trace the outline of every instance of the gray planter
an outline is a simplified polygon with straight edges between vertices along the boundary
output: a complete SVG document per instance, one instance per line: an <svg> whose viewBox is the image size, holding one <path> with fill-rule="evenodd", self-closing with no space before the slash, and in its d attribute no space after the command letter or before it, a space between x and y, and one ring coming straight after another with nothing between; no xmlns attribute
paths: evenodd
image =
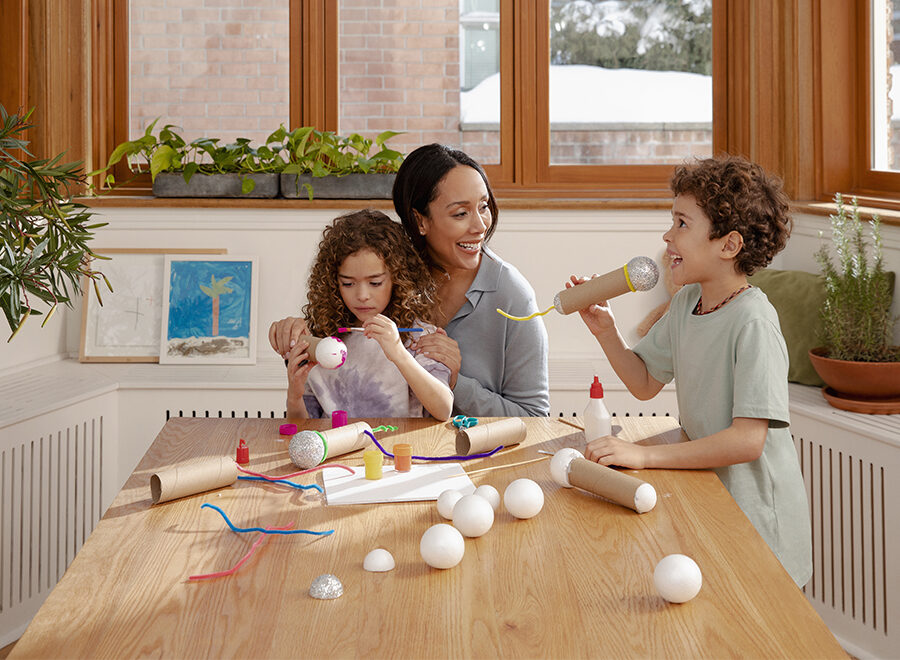
<svg viewBox="0 0 900 660"><path fill-rule="evenodd" d="M291 198L308 199L308 192L304 184L308 184L312 187L313 198L328 199L390 199L392 195L392 189L396 174L370 174L356 173L343 176L314 177L310 175L281 174L281 193L284 198Z"/></svg>
<svg viewBox="0 0 900 660"><path fill-rule="evenodd" d="M182 173L159 173L153 183L153 194L158 197L233 198L239 197L250 198L275 198L279 192L279 175L274 173L234 174L194 174L186 185ZM242 194L242 182L243 178L251 178L255 183L254 189L249 194Z"/></svg>

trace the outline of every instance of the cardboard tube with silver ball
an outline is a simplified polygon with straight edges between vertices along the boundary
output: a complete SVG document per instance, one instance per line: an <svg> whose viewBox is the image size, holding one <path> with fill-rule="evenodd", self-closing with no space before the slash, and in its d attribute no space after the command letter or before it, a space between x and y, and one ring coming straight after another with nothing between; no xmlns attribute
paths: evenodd
<svg viewBox="0 0 900 660"><path fill-rule="evenodd" d="M554 306L559 313L566 315L586 308L593 304L613 298L632 291L648 291L656 285L659 275L658 267L652 259L642 256L633 258L623 267L557 293L554 299Z"/></svg>
<svg viewBox="0 0 900 660"><path fill-rule="evenodd" d="M640 513L644 513L653 509L657 502L657 493L652 485L635 477L585 459L582 453L573 448L565 448L556 452L552 458L550 468L553 480L564 487L576 487L599 496Z"/></svg>

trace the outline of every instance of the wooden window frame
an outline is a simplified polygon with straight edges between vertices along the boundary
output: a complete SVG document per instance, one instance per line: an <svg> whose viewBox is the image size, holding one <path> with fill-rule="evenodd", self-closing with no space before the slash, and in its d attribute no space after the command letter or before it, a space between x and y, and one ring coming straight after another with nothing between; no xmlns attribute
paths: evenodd
<svg viewBox="0 0 900 660"><path fill-rule="evenodd" d="M868 0L713 0L714 152L740 153L782 176L794 200L823 201L839 191L876 199L875 205L900 207L900 174L872 171L869 166ZM52 107L54 116L66 118L66 122L43 122L33 146L66 144L71 160L85 159L89 170L103 165L114 145L126 139L127 19L122 12L125 0L78 0L77 6L84 9L87 39L70 32L42 44L53 52L44 57L34 45L60 21L60 12L32 8L56 5L10 0L17 12L15 24L26 28L5 27L0 53L19 72L0 85L0 94L7 107L38 105L38 120ZM549 56L536 44L545 43L546 28L539 19L549 0L501 0L501 164L486 167L496 189L505 196L548 200L601 198L626 206L629 200L668 197L667 184L671 166L550 166L546 110L523 90L548 84L533 77ZM290 0L290 124L314 124L328 130L338 129L338 21L336 0ZM64 97L54 100L46 90L58 89L59 76L74 81ZM150 182L137 180L129 186L134 193L146 194ZM131 175L120 170L115 176L121 182Z"/></svg>

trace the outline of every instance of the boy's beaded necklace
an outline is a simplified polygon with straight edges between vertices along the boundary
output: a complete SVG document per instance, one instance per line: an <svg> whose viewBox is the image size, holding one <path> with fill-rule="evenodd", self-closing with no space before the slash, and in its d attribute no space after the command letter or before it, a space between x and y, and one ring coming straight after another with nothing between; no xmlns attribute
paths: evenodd
<svg viewBox="0 0 900 660"><path fill-rule="evenodd" d="M696 306L693 311L693 315L704 315L709 314L721 308L745 290L749 289L752 285L748 283L732 293L725 299L710 309L705 311L701 311L702 301L702 295L698 300Z"/></svg>

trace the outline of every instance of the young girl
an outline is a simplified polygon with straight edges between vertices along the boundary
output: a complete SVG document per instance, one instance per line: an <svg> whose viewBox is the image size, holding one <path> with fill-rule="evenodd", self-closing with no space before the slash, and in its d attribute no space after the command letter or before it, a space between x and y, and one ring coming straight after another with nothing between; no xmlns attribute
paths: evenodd
<svg viewBox="0 0 900 660"><path fill-rule="evenodd" d="M336 409L346 410L349 417L422 417L423 409L437 419L446 422L452 410L453 396L448 386L449 368L423 355L415 355L408 347L412 339L401 340L398 327L421 327L424 333L434 332L435 328L424 321L431 318L434 305L434 282L400 225L379 211L365 210L338 217L324 231L308 281L308 301L303 310L309 334L317 337L338 336L338 328L362 327L363 331L352 331L339 335L347 347L347 361L338 369L326 370L309 362L308 343L301 340L291 349L288 358L287 416L299 418L329 416Z"/></svg>

